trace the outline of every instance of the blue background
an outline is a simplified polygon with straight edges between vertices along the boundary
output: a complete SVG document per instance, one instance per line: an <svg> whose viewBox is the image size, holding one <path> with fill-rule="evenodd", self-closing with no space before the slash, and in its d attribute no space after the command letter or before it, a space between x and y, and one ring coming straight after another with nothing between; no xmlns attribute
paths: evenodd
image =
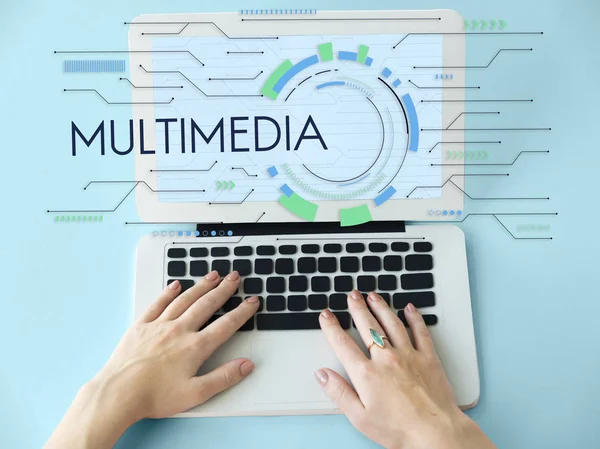
<svg viewBox="0 0 600 449"><path fill-rule="evenodd" d="M468 64L485 64L499 48L532 47L536 50L528 55L503 55L487 70L469 72L468 84L483 86L472 98L535 98L533 105L474 105L472 110L504 111L495 123L471 117L468 125L552 126L552 133L514 133L502 136L503 146L491 149L494 162L510 162L519 150L552 150L550 155L528 155L508 170L511 181L469 180L467 189L479 196L515 195L552 197L548 203L468 202L466 211L558 211L560 216L550 219L506 218L507 227L541 223L551 225L552 242L515 241L490 217L471 217L463 224L467 237L475 326L481 372L481 403L469 413L501 448L591 448L600 446L600 355L598 350L600 301L595 286L599 245L594 222L598 217L597 180L600 158L597 139L600 59L597 30L600 3L595 0L507 0L496 2L456 0L324 1L303 5L288 1L253 4L224 1L202 5L199 1L105 0L100 2L23 0L2 2L0 9L0 127L2 162L0 181L1 208L0 271L2 278L0 338L0 447L12 448L40 447L56 426L79 387L98 371L131 321L134 260L134 249L139 238L153 227L126 227L123 222L137 218L133 197L101 224L55 224L46 209L116 205L124 189L108 187L84 192L81 188L91 179L132 179L133 161L130 157L103 157L90 151L78 158L70 157L70 120L89 125L104 119L127 120L132 112L126 107L108 107L85 95L66 97L62 90L76 79L65 76L55 49L127 49L127 28L121 24L141 13L231 11L253 7L317 7L321 9L455 8L467 19L506 19L510 30L545 31L544 37L471 37L467 42ZM176 448L366 448L376 446L357 433L343 417L298 417L144 421L129 430L117 447ZM90 75L89 84L103 86L104 77ZM470 134L470 140L487 140L498 135ZM113 99L127 90L114 90Z"/></svg>

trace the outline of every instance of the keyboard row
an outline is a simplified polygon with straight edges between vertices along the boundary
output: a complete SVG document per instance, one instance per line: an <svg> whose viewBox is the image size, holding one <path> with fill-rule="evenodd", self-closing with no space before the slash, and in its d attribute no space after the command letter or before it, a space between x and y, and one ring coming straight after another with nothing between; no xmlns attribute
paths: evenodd
<svg viewBox="0 0 600 449"><path fill-rule="evenodd" d="M319 318L320 313L316 312L302 313L259 313L246 322L240 329L240 331L248 331L256 329L260 331L301 330L315 330L320 329ZM347 312L333 312L343 329L349 329L352 324L351 315ZM437 316L432 314L424 314L423 318L427 326L432 326L437 324L438 320ZM223 315L215 315L206 323L205 327L220 318ZM398 312L398 316L407 327L408 325L402 310Z"/></svg>
<svg viewBox="0 0 600 449"><path fill-rule="evenodd" d="M391 244L380 242L369 243L368 245L356 242L357 243L348 243L344 245L335 243L324 244L322 248L320 244L313 244L293 245L287 244L276 247L271 245L258 245L255 250L252 246L240 246L232 248L234 256L250 256L254 254L261 256L271 256L278 253L282 255L292 255L300 252L306 254L318 254L321 252L332 254L340 254L345 247L346 253L362 253L366 251L373 253L384 253L391 249L394 252L408 252L410 249L410 244L406 242L392 242ZM225 257L230 256L231 252L229 247L196 247L189 250L189 255L193 258L199 258L208 257L209 253L213 257ZM167 253L167 257L174 259L179 259L187 257L188 253L187 249L179 247L177 248L170 248ZM434 246L429 242L414 242L413 246L414 252L423 253L431 252Z"/></svg>
<svg viewBox="0 0 600 449"><path fill-rule="evenodd" d="M373 272L384 271L388 272L413 271L429 271L433 269L433 258L428 254L412 254L404 257L397 255L390 255L382 257L371 255L359 258L355 256L331 257L301 257L296 260L289 258L280 258L274 260L270 258L259 258L254 260L246 259L239 259L232 261L225 259L214 259L210 265L207 260L194 260L189 263L189 275L193 277L202 277L212 270L218 271L221 276L226 276L230 271L235 270L239 272L241 276L247 276L252 274L263 275L277 274L282 275L322 273L326 274L340 272L344 273ZM169 262L167 268L168 275L172 277L182 277L187 275L188 267L185 261L175 260Z"/></svg>
<svg viewBox="0 0 600 449"><path fill-rule="evenodd" d="M298 293L310 291L317 293L335 292L342 293L347 293L355 289L362 291L396 291L400 285L403 290L426 290L434 287L434 279L432 273L417 273L415 274L404 274L399 276L386 274L377 276L361 275L355 278L351 276L312 276L309 280L308 276L296 275L288 277L269 277L265 279L257 277L246 277L242 282L244 294L259 295L263 293L283 293L287 291ZM194 281L187 279L179 279L184 290L194 285ZM175 280L171 279L169 283Z"/></svg>

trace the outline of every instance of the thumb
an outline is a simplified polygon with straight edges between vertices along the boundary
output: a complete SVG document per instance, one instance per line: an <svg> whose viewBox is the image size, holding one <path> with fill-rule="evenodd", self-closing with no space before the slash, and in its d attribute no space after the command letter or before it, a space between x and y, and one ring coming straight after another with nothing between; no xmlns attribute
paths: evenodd
<svg viewBox="0 0 600 449"><path fill-rule="evenodd" d="M253 371L254 363L247 359L238 359L227 362L216 369L202 376L192 378L190 382L191 395L195 398L197 405L202 404L217 394L239 383Z"/></svg>
<svg viewBox="0 0 600 449"><path fill-rule="evenodd" d="M329 368L320 369L315 372L315 378L323 388L328 396L333 400L340 409L349 419L353 423L357 422L363 415L365 411L364 405L362 403L356 392L342 376Z"/></svg>

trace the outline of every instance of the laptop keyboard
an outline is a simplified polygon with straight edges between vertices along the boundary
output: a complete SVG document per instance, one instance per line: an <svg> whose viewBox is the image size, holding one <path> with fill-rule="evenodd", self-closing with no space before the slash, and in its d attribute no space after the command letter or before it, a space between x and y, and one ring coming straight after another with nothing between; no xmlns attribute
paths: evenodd
<svg viewBox="0 0 600 449"><path fill-rule="evenodd" d="M403 310L409 302L421 309L435 306L433 245L429 242L377 241L342 243L313 243L308 239L297 244L244 244L220 243L185 245L174 245L166 249L166 284L179 280L184 291L193 286L195 282L214 269L223 277L236 269L242 278L238 291L206 325L238 306L248 296L258 296L260 300L259 312L242 327L241 331L257 330L262 331L319 329L319 313L327 307L337 316L343 328L349 329L352 325L347 302L347 294L354 289L361 291L365 297L371 291L377 291L406 325ZM424 312L426 325L435 325L438 321L437 315Z"/></svg>

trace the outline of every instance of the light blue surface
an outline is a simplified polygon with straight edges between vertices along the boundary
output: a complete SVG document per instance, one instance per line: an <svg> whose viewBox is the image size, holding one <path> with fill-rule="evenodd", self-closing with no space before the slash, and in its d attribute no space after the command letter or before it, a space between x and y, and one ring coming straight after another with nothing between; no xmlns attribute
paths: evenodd
<svg viewBox="0 0 600 449"><path fill-rule="evenodd" d="M468 110L503 110L498 119L468 117L468 125L552 126L552 133L505 133L502 146L480 148L493 151L493 162L509 162L519 150L550 149L550 156L529 155L507 169L512 176L506 180L469 179L467 191L481 196L516 195L551 196L551 202L540 204L467 202L466 211L548 210L561 212L557 218L543 222L551 225L553 242L516 242L490 217L472 217L465 221L482 392L480 404L469 413L502 449L596 448L600 446L600 301L597 288L599 243L597 227L600 153L597 143L600 59L598 29L600 3L595 0L506 0L499 2L456 0L377 1L377 8L456 8L466 19L505 19L509 30L542 30L544 37L474 37L467 40L468 63L482 64L501 47L533 46L535 52L525 55L501 55L488 70L470 72L466 83L483 87L473 98L535 98L533 105L477 105ZM0 448L40 448L59 421L79 387L99 370L131 321L135 243L153 226L125 226L123 222L137 220L133 198L129 198L115 214L105 216L102 223L55 223L45 212L47 208L117 205L123 187L81 189L92 178L130 179L133 175L133 159L85 152L75 158L70 155L70 120L90 125L101 119L127 120L132 112L126 107L107 107L87 95L65 97L62 59L51 52L59 48L127 48L127 28L121 24L142 13L191 12L224 10L235 11L248 7L289 8L308 5L285 1L249 5L238 1L205 4L196 1L110 0L98 2L7 0L0 5L1 79L0 134L2 141L0 272L2 276L2 320L0 327ZM277 449L374 448L373 444L356 432L342 416L145 421L131 429L119 443L118 448L180 448ZM375 6L373 1L323 1L317 7L324 9L367 9ZM534 219L506 219L507 225L538 224ZM103 75L90 74L91 84L103 86ZM480 132L469 139L486 140L497 136ZM114 97L126 94L126 85Z"/></svg>

